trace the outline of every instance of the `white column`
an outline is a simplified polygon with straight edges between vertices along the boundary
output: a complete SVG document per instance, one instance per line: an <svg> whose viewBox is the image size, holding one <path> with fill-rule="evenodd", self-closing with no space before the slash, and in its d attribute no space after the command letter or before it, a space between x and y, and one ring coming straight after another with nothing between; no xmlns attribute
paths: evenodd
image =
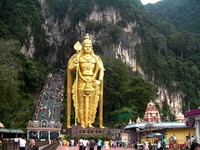
<svg viewBox="0 0 200 150"><path fill-rule="evenodd" d="M58 137L60 137L61 131L58 131Z"/></svg>
<svg viewBox="0 0 200 150"><path fill-rule="evenodd" d="M40 137L40 131L37 131L38 135L37 133L38 139L39 141Z"/></svg>
<svg viewBox="0 0 200 150"><path fill-rule="evenodd" d="M50 135L51 131L48 131L48 140L50 140Z"/></svg>
<svg viewBox="0 0 200 150"><path fill-rule="evenodd" d="M197 143L200 143L200 120L196 120L196 137Z"/></svg>
<svg viewBox="0 0 200 150"><path fill-rule="evenodd" d="M31 131L27 130L27 139L28 141L30 137L29 134L29 132Z"/></svg>

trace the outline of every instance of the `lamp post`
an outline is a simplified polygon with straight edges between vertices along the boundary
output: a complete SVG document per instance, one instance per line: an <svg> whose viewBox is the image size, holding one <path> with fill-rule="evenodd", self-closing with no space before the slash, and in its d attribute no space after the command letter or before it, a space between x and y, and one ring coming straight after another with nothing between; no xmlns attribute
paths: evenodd
<svg viewBox="0 0 200 150"><path fill-rule="evenodd" d="M139 128L136 128L136 130L138 134L137 143L139 144L140 143L139 136Z"/></svg>

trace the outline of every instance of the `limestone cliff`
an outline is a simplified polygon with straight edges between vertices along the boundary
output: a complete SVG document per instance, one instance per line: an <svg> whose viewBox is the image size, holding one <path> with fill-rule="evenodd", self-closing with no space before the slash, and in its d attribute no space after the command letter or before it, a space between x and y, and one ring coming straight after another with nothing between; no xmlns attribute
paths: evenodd
<svg viewBox="0 0 200 150"><path fill-rule="evenodd" d="M125 63L129 65L132 69L134 71L138 73L146 80L146 74L137 62L135 49L136 45L142 42L141 37L139 37L136 29L138 25L137 20L133 19L130 21L124 22L123 18L119 10L112 6L108 6L102 10L98 5L94 3L92 8L89 14L87 14L86 18L75 23L72 20L70 14L72 2L70 0L69 9L64 17L62 18L55 17L49 9L47 5L45 0L39 0L41 5L43 20L42 28L44 29L46 42L48 43L49 49L48 53L44 56L50 67L57 65L66 65L68 58L74 53L73 46L77 40L82 39L83 35L87 32L91 35L94 43L98 48L98 46L102 47L96 52L108 57L113 57L121 59ZM179 113L182 109L182 99L184 95L182 92L175 94L170 94L167 89L162 87L158 87L158 94L157 99L160 103L166 100L170 105L172 109L175 114ZM109 33L113 29L118 26L120 22L125 23L115 30L119 30L119 35L117 39L113 39ZM103 26L97 27L99 29L93 30L88 30L88 23L98 24L103 23Z"/></svg>

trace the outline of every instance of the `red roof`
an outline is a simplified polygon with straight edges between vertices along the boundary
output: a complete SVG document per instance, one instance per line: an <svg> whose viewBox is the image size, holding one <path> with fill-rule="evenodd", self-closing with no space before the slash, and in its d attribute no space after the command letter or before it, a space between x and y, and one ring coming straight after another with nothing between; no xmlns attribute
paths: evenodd
<svg viewBox="0 0 200 150"><path fill-rule="evenodd" d="M188 110L185 114L185 116L190 117L188 116L200 115L200 108L197 109L189 111Z"/></svg>

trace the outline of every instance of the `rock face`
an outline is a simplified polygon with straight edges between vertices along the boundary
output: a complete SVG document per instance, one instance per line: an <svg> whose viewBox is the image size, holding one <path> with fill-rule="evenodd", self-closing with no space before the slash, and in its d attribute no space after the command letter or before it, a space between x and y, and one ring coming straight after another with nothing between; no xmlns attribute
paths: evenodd
<svg viewBox="0 0 200 150"><path fill-rule="evenodd" d="M45 37L47 44L49 47L48 52L44 56L49 66L49 67L56 66L66 66L67 61L70 56L74 53L73 46L77 40L82 38L87 31L87 22L97 23L95 24L102 23L107 27L98 28L98 30L90 30L89 34L92 37L93 41L96 45L100 45L100 52L98 52L107 57L113 57L121 59L121 60L132 68L132 70L138 73L145 79L145 73L137 62L136 55L135 46L139 43L141 43L141 39L136 32L137 20L126 22L120 29L120 36L116 39L118 40L114 42L110 34L109 36L109 31L113 29L120 21L123 21L120 12L113 7L108 7L102 10L101 11L95 3L91 12L87 15L84 21L80 21L74 24L70 16L70 11L72 11L69 3L69 9L65 16L61 19L57 18L52 14L47 5L45 0L39 0L41 5L43 20L42 27L45 32ZM160 102L167 101L170 105L175 113L180 112L182 104L181 101L183 94L181 92L175 95L170 95L166 88L158 87L158 93L157 100ZM33 50L30 51L34 52ZM69 2L72 3L72 1Z"/></svg>
<svg viewBox="0 0 200 150"><path fill-rule="evenodd" d="M70 28L70 21L67 15L66 16L63 20L59 20L59 19L54 17L54 16L47 7L46 0L39 0L39 1L41 4L42 13L43 19L42 28L45 32L45 37L47 44L48 42L49 50L45 58L49 66L51 67L57 64L57 65L61 65L67 62L65 60L66 58L67 50L68 40L68 36L71 34L66 31Z"/></svg>
<svg viewBox="0 0 200 150"><path fill-rule="evenodd" d="M114 25L118 22L122 20L119 12L112 7L107 8L103 11L98 10L98 6L94 5L93 9L89 15L87 16L85 21L80 21L76 24L74 28L72 28L72 23L68 14L61 20L60 20L52 15L48 8L45 0L39 0L41 4L42 11L42 15L44 20L42 27L45 31L46 40L50 48L48 53L46 59L50 67L55 64L59 64L66 63L65 60L67 58L61 59L61 55L71 55L73 52L73 44L75 44L76 40L82 37L86 33L86 29L85 22L89 21L96 22L102 22L105 24L110 24ZM137 23L135 22L129 22L123 29L119 38L119 42L117 44L112 42L102 48L103 53L105 56L119 58L125 63L130 65L135 72L139 66L137 66L135 55L135 45L141 42L140 38L134 30ZM109 35L103 30L99 30L99 32L92 32L91 35L96 43L102 44L103 40L102 39Z"/></svg>
<svg viewBox="0 0 200 150"><path fill-rule="evenodd" d="M34 56L35 51L36 51L34 43L34 37L32 36L31 35L30 40L27 48L24 44L21 49L21 53L23 54L28 58L33 58Z"/></svg>
<svg viewBox="0 0 200 150"><path fill-rule="evenodd" d="M171 107L171 112L174 113L175 117L176 116L181 112L182 112L182 98L186 95L181 91L177 92L173 94L170 94L166 88L164 87L159 86L158 88L157 97L157 101L162 104L164 101L168 101L167 102Z"/></svg>

